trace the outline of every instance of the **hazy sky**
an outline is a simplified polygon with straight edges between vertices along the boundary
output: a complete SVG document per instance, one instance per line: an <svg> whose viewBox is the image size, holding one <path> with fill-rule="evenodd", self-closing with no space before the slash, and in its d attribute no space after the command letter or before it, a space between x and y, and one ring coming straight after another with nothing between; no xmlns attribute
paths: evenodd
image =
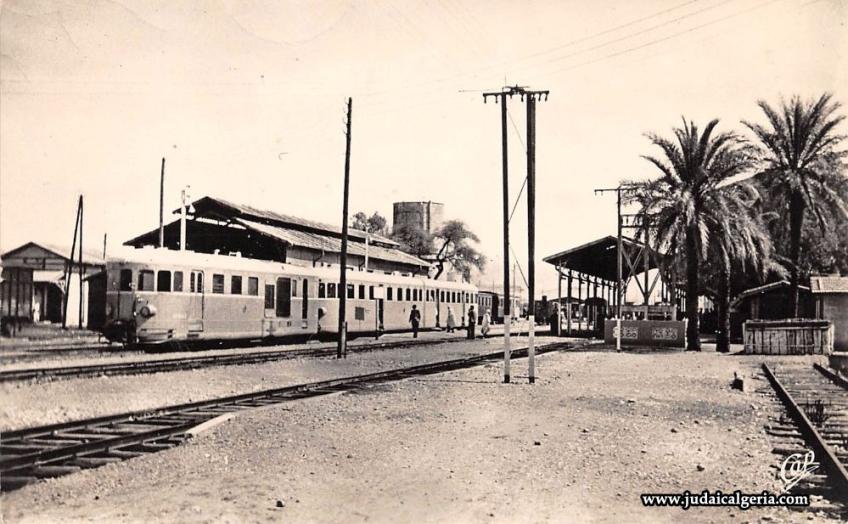
<svg viewBox="0 0 848 524"><path fill-rule="evenodd" d="M483 103L481 92L514 83L551 91L549 101L537 104L537 268L540 293L555 294L555 272L540 258L615 231L614 196L593 196L592 188L656 174L639 155L652 152L643 132L667 133L684 115L702 123L719 116L722 128L739 128L739 119L761 119L755 104L760 97L775 103L781 95L813 96L829 90L848 103L848 2L841 0L514 1L330 2L196 1L1 1L0 7L0 248L5 251L31 239L70 245L77 195L85 194L85 239L98 245L107 232L111 247L158 224L159 162L166 156L166 209L177 207L181 188L190 183L193 196L217 195L259 207L332 223L340 223L344 149L344 97L353 96L351 208L391 216L392 201L431 200L445 203L447 216L463 220L480 236L491 270L487 280L500 280L501 174L499 106ZM525 175L525 106L516 98L510 104L511 188L514 199ZM526 204L522 199L511 225L515 251L526 268Z"/></svg>

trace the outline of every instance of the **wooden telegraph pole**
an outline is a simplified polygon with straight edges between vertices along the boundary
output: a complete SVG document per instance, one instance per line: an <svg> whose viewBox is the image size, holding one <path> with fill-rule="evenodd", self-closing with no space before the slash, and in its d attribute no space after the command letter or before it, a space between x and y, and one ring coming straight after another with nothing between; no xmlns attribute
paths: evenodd
<svg viewBox="0 0 848 524"><path fill-rule="evenodd" d="M509 261L510 257L509 248L509 219L508 164L507 115L507 97L512 95L512 89L506 87L503 91L483 94L484 104L489 96L495 97L496 104L500 99L501 109L502 150L503 236L503 286L504 340L504 383L510 383L510 359L511 355L510 340L510 326L511 322L510 307L510 285L509 278L510 274Z"/></svg>
<svg viewBox="0 0 848 524"><path fill-rule="evenodd" d="M65 273L65 293L63 299L62 322L63 329L67 328L67 312L70 289L71 289L71 279L73 272L73 265L78 233L80 226L82 207L82 195L79 196L78 205L75 221L75 225L71 250L68 260L70 261L67 265Z"/></svg>
<svg viewBox="0 0 848 524"><path fill-rule="evenodd" d="M351 135L352 98L348 98L347 105L346 132L346 144L344 178L343 197L342 240L342 244L340 258L340 288L338 291L339 295L338 330L339 334L337 350L337 358L346 357L346 336L347 332L346 311L347 285L346 273L347 259L348 227L349 175L350 161Z"/></svg>
<svg viewBox="0 0 848 524"><path fill-rule="evenodd" d="M163 156L161 164L160 186L159 219L159 247L164 248L164 187L165 165L165 159Z"/></svg>

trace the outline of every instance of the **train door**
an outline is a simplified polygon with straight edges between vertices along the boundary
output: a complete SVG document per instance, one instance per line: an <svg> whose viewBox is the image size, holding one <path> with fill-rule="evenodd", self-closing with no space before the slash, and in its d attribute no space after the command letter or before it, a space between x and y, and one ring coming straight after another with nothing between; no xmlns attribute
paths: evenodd
<svg viewBox="0 0 848 524"><path fill-rule="evenodd" d="M276 289L276 316L283 318L290 318L291 314L291 278L277 278Z"/></svg>
<svg viewBox="0 0 848 524"><path fill-rule="evenodd" d="M204 330L205 304L204 273L202 270L192 270L190 276L190 290L186 315L187 323L187 329L189 336L195 336Z"/></svg>

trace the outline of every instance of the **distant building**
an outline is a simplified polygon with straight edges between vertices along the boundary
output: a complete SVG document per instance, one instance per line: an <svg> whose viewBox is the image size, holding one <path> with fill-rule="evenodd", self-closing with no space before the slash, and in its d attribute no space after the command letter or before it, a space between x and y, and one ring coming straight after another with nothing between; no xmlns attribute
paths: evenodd
<svg viewBox="0 0 848 524"><path fill-rule="evenodd" d="M83 270L80 278L78 253L71 262L69 247L61 247L39 242L29 242L0 255L2 270L0 280L0 317L6 321L25 322L48 322L61 323L63 311L67 306L67 323L72 326L80 324L93 329L100 326L104 317L104 302L97 299L99 292L105 292L105 280L103 273L105 262L101 254L84 249L82 260ZM67 274L69 266L73 269L69 279ZM65 306L65 293L69 294Z"/></svg>
<svg viewBox="0 0 848 524"><path fill-rule="evenodd" d="M213 197L203 197L192 204L186 227L186 249L198 252L237 255L256 259L278 261L294 265L316 267L339 265L341 249L341 228L297 217L259 209ZM388 238L354 229L349 229L347 266L356 270L426 276L431 264L399 249L399 244ZM178 219L164 226L164 248L180 249L180 220ZM125 245L137 247L157 246L159 242L159 230L155 229L127 241Z"/></svg>
<svg viewBox="0 0 848 524"><path fill-rule="evenodd" d="M433 233L440 227L444 220L444 204L428 201L423 202L396 202L393 206L393 227L408 226L420 228L428 233Z"/></svg>
<svg viewBox="0 0 848 524"><path fill-rule="evenodd" d="M848 277L836 276L814 276L810 278L811 284L810 288L815 301L816 318L828 320L833 323L834 333L833 349L839 351L848 351Z"/></svg>

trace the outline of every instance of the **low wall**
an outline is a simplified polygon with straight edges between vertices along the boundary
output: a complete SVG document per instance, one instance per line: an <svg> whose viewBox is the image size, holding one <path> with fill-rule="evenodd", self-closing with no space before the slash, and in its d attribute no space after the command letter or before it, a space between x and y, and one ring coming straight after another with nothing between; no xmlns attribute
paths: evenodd
<svg viewBox="0 0 848 524"><path fill-rule="evenodd" d="M831 354L833 350L833 326L830 321L818 320L788 319L790 320L752 320L746 321L743 327L743 338L745 354L778 354L782 355Z"/></svg>
<svg viewBox="0 0 848 524"><path fill-rule="evenodd" d="M674 347L685 348L686 321L658 320L621 320L622 332L622 344L631 345ZM606 319L604 329L604 339L606 343L615 343L617 334L616 319Z"/></svg>

